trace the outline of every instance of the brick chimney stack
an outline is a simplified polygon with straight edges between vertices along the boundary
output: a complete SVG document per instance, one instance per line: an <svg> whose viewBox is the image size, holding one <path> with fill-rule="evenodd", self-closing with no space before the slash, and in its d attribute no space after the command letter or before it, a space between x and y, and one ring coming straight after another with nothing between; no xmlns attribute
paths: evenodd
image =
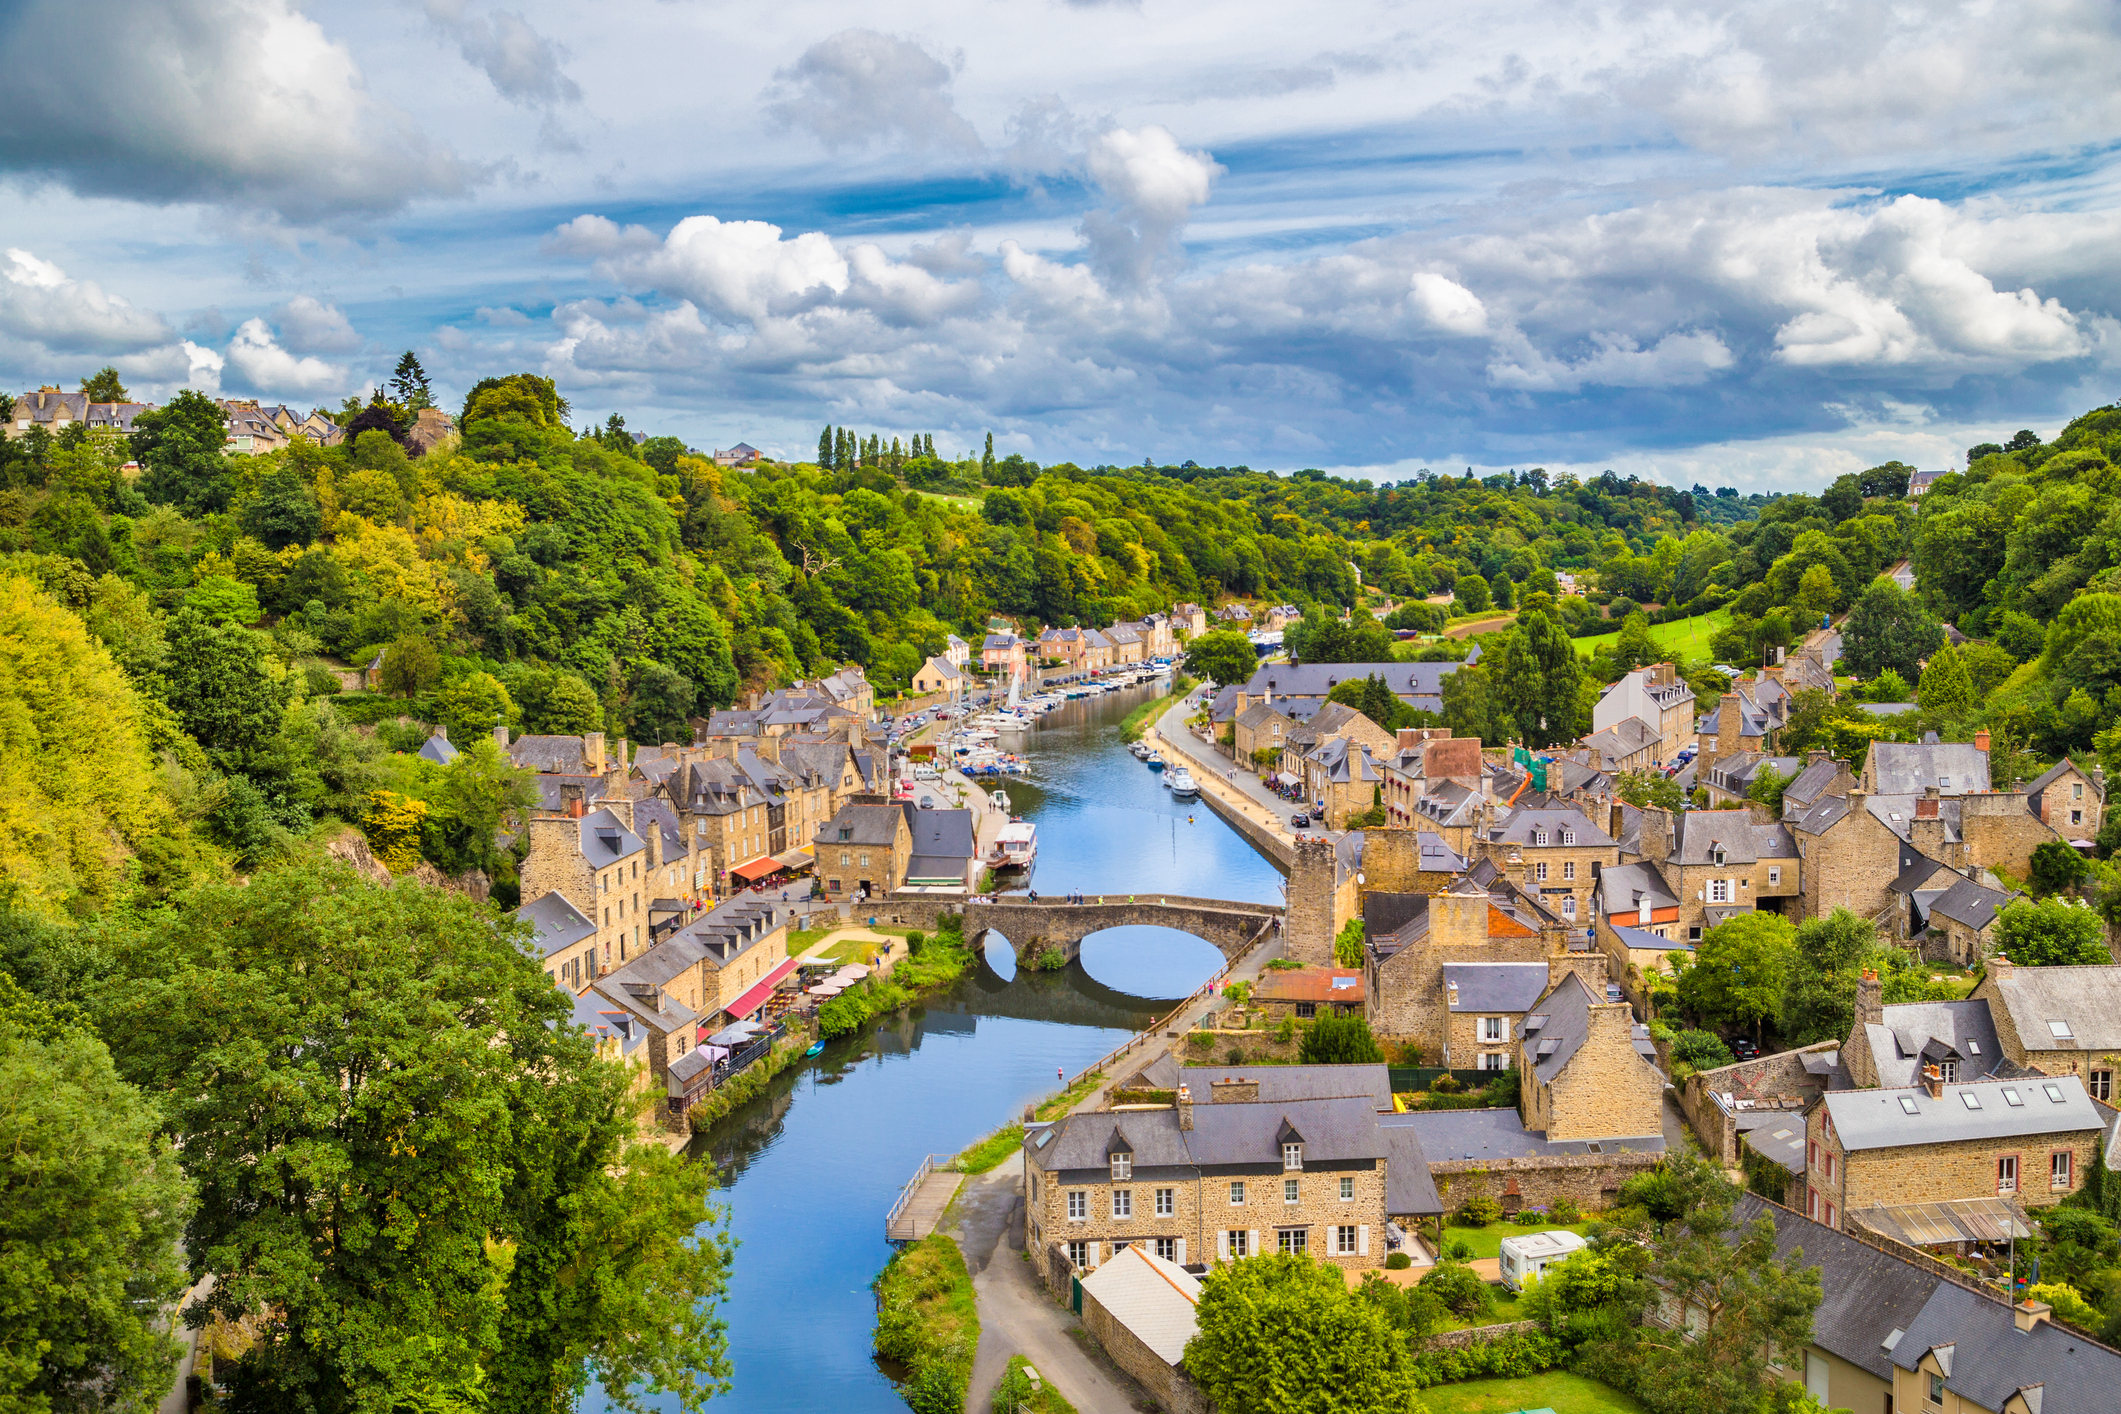
<svg viewBox="0 0 2121 1414"><path fill-rule="evenodd" d="M1931 1099L1941 1099L1943 1083L1940 1069L1934 1065L1925 1065L1922 1069L1922 1084Z"/></svg>
<svg viewBox="0 0 2121 1414"><path fill-rule="evenodd" d="M1977 750L1985 754L1989 753L1991 742L1991 735L1987 728L1981 728L1975 732L1973 742Z"/></svg>
<svg viewBox="0 0 2121 1414"><path fill-rule="evenodd" d="M1875 970L1866 969L1859 981L1855 1000L1854 1021L1858 1028L1870 1025L1882 1025L1882 984Z"/></svg>

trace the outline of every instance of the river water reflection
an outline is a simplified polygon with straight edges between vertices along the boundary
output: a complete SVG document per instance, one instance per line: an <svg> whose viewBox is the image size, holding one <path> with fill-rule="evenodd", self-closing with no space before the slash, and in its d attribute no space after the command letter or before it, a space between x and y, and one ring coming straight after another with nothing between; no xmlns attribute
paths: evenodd
<svg viewBox="0 0 2121 1414"><path fill-rule="evenodd" d="M736 1387L721 1404L732 1410L891 1414L905 1407L870 1358L874 1308L868 1284L890 1254L882 1236L883 1215L924 1154L955 1152L1055 1087L1056 1074L1087 1066L1201 983L1222 961L1216 948L1188 935L1158 928L1127 928L1086 938L1082 962L1057 973L1013 975L1005 954L920 1008L829 1045L823 1055L778 1078L767 1094L695 1140L693 1152L716 1163L738 1250L725 1304ZM1116 724L1148 689L1069 703L1024 740L1035 775L1003 783L1015 810L1039 825L1039 858L1033 882L1040 893L1172 893L1278 903L1282 876L1204 806L1179 802L1117 742Z"/></svg>

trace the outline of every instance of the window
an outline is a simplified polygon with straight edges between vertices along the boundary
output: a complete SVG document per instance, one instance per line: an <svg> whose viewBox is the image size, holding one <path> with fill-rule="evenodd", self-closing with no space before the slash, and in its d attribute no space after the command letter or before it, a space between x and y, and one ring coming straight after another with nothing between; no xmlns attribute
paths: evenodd
<svg viewBox="0 0 2121 1414"><path fill-rule="evenodd" d="M2044 1084L2042 1088L2044 1095L2053 1103L2065 1103L2065 1098L2060 1086L2053 1084Z"/></svg>
<svg viewBox="0 0 2121 1414"><path fill-rule="evenodd" d="M2082 782L2072 784L2072 800L2083 800L2084 788Z"/></svg>
<svg viewBox="0 0 2121 1414"><path fill-rule="evenodd" d="M1341 1202L1351 1201L1355 1198L1354 1188L1355 1182L1352 1176L1343 1176L1339 1183L1339 1194Z"/></svg>
<svg viewBox="0 0 2121 1414"><path fill-rule="evenodd" d="M1576 844L1576 836L1574 831L1570 829L1563 829L1560 833L1560 841L1563 846L1572 846Z"/></svg>
<svg viewBox="0 0 2121 1414"><path fill-rule="evenodd" d="M2047 1024L2053 1039L2068 1040L2073 1039L2073 1033L2069 1023L2064 1020L2050 1020Z"/></svg>
<svg viewBox="0 0 2121 1414"><path fill-rule="evenodd" d="M1781 883L1781 866L1770 866L1768 872L1768 880L1770 887L1779 887Z"/></svg>
<svg viewBox="0 0 2121 1414"><path fill-rule="evenodd" d="M1818 1169L1820 1160L1820 1149L1817 1141L1807 1141L1807 1165L1809 1169Z"/></svg>
<svg viewBox="0 0 2121 1414"><path fill-rule="evenodd" d="M2008 1107L2022 1107L2024 1102L2018 1091L2013 1088L2004 1088L2001 1093Z"/></svg>
<svg viewBox="0 0 2121 1414"><path fill-rule="evenodd" d="M1533 832L1532 843L1536 846L1545 846L1548 842L1548 833L1543 829L1538 829Z"/></svg>
<svg viewBox="0 0 2121 1414"><path fill-rule="evenodd" d="M1502 1042L1507 1040L1507 1019L1503 1017L1482 1017L1480 1021L1481 1032L1480 1039L1485 1042Z"/></svg>
<svg viewBox="0 0 2121 1414"><path fill-rule="evenodd" d="M1302 1166L1302 1144L1294 1142L1283 1143L1282 1149L1284 1166L1284 1170L1300 1170Z"/></svg>
<svg viewBox="0 0 2121 1414"><path fill-rule="evenodd" d="M1834 1152L1830 1147L1822 1151L1823 1176L1830 1183L1834 1176Z"/></svg>
<svg viewBox="0 0 2121 1414"><path fill-rule="evenodd" d="M1131 1153L1116 1153L1110 1157L1110 1174L1113 1181L1124 1181L1131 1178Z"/></svg>
<svg viewBox="0 0 2121 1414"><path fill-rule="evenodd" d="M1066 1245L1070 1262L1078 1271L1086 1268L1089 1259L1088 1252L1088 1243L1081 1240L1073 1240Z"/></svg>
<svg viewBox="0 0 2121 1414"><path fill-rule="evenodd" d="M2105 1102L2111 1102L2113 1086L2113 1072L2109 1069L2094 1069L2089 1074L2088 1090L2092 1098Z"/></svg>
<svg viewBox="0 0 2121 1414"><path fill-rule="evenodd" d="M1177 1261L1177 1239L1169 1237L1154 1238L1154 1253L1158 1258L1168 1261Z"/></svg>
<svg viewBox="0 0 2121 1414"><path fill-rule="evenodd" d="M1942 1407L1944 1388L1944 1378L1938 1374L1929 1374L1928 1378L1927 1399L1929 1403Z"/></svg>
<svg viewBox="0 0 2121 1414"><path fill-rule="evenodd" d="M1229 1245L1231 1257L1248 1257L1252 1255L1252 1234L1237 1229L1233 1229L1223 1234L1223 1241Z"/></svg>
<svg viewBox="0 0 2121 1414"><path fill-rule="evenodd" d="M1564 918L1573 920L1577 913L1575 896L1571 895L1562 898L1561 913Z"/></svg>
<svg viewBox="0 0 2121 1414"><path fill-rule="evenodd" d="M866 853L859 854L858 862L860 867L870 867L870 855Z"/></svg>
<svg viewBox="0 0 2121 1414"><path fill-rule="evenodd" d="M1978 1110L1982 1109L1981 1101L1977 1093L1971 1090L1961 1092L1962 1101L1968 1110Z"/></svg>
<svg viewBox="0 0 2121 1414"><path fill-rule="evenodd" d="M1284 1204L1296 1204L1299 1200L1299 1180L1291 1178L1284 1180L1283 1186Z"/></svg>
<svg viewBox="0 0 2121 1414"><path fill-rule="evenodd" d="M1338 1225L1335 1230L1335 1250L1337 1255L1355 1255L1357 1247L1357 1228L1353 1225Z"/></svg>
<svg viewBox="0 0 2121 1414"><path fill-rule="evenodd" d="M2082 809L2072 809L2070 813L2071 817L2071 824L2076 825L2082 825Z"/></svg>
<svg viewBox="0 0 2121 1414"><path fill-rule="evenodd" d="M2018 1157L2006 1155L1999 1158L1997 1162L1997 1191L1999 1195L2017 1192L2018 1185Z"/></svg>
<svg viewBox="0 0 2121 1414"><path fill-rule="evenodd" d="M828 892L837 893L842 891L842 880L836 878L828 878L827 883Z"/></svg>
<svg viewBox="0 0 2121 1414"><path fill-rule="evenodd" d="M1920 1114L1919 1108L1912 1096L1902 1094L1899 1098L1899 1103L1904 1113L1911 1115Z"/></svg>
<svg viewBox="0 0 2121 1414"><path fill-rule="evenodd" d="M1156 1189L1154 1193L1154 1211L1157 1216L1171 1216L1175 1210L1175 1189L1166 1187Z"/></svg>
<svg viewBox="0 0 2121 1414"><path fill-rule="evenodd" d="M1719 866L1723 865L1726 861L1726 851L1720 846L1713 850L1712 858L1712 862Z"/></svg>
<svg viewBox="0 0 2121 1414"><path fill-rule="evenodd" d="M1307 1019L1315 1017L1316 1011L1316 1004L1312 1002L1298 1002L1294 1004L1295 1015L1300 1019Z"/></svg>
<svg viewBox="0 0 2121 1414"><path fill-rule="evenodd" d="M1279 1252L1284 1255L1304 1255L1307 1251L1307 1229L1284 1229L1277 1231Z"/></svg>
<svg viewBox="0 0 2121 1414"><path fill-rule="evenodd" d="M2073 1155L2069 1150L2052 1152L2050 1167L2050 1186L2052 1190L2065 1191L2071 1189Z"/></svg>
<svg viewBox="0 0 2121 1414"><path fill-rule="evenodd" d="M1132 1191L1127 1189L1113 1190L1112 1197L1112 1215L1114 1219L1132 1218Z"/></svg>
<svg viewBox="0 0 2121 1414"><path fill-rule="evenodd" d="M1708 902L1712 904L1723 904L1731 902L1731 888L1729 879L1713 879L1708 882Z"/></svg>
<svg viewBox="0 0 2121 1414"><path fill-rule="evenodd" d="M1229 1186L1229 1200L1232 1205L1242 1205L1245 1201L1245 1185L1243 1181L1232 1181Z"/></svg>
<svg viewBox="0 0 2121 1414"><path fill-rule="evenodd" d="M1548 864L1542 861L1534 864L1534 879L1539 882L1545 882L1549 876Z"/></svg>
<svg viewBox="0 0 2121 1414"><path fill-rule="evenodd" d="M1562 877L1564 881L1573 881L1576 876L1576 867L1574 861L1564 861L1562 868Z"/></svg>
<svg viewBox="0 0 2121 1414"><path fill-rule="evenodd" d="M1087 1192L1080 1190L1067 1193L1067 1213L1070 1221L1083 1221L1087 1219Z"/></svg>
<svg viewBox="0 0 2121 1414"><path fill-rule="evenodd" d="M1479 1063L1478 1068L1483 1071L1492 1071L1499 1072L1507 1069L1507 1056L1501 1052L1483 1052L1479 1057Z"/></svg>

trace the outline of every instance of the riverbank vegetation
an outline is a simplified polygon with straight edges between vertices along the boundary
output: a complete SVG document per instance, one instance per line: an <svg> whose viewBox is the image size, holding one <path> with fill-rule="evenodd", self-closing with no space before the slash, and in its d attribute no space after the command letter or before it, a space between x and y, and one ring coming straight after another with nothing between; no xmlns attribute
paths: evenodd
<svg viewBox="0 0 2121 1414"><path fill-rule="evenodd" d="M1076 1414L1075 1407L1038 1373L1025 1356L1011 1356L1006 1372L991 1401L994 1414L1018 1414L1026 1409L1033 1414Z"/></svg>
<svg viewBox="0 0 2121 1414"><path fill-rule="evenodd" d="M1122 719L1119 729L1121 741L1129 744L1139 741L1158 718L1197 684L1197 680L1181 672L1175 675L1170 691L1138 704Z"/></svg>
<svg viewBox="0 0 2121 1414"><path fill-rule="evenodd" d="M979 1174L991 1171L1020 1147L1026 1130L1023 1122L1012 1122L1002 1126L973 1144L960 1154L954 1166L960 1173ZM1102 1083L1104 1071L1092 1071L1079 1076L1062 1090L1045 1097L1033 1106L1034 1119L1044 1121L1055 1120L1068 1113Z"/></svg>
<svg viewBox="0 0 2121 1414"><path fill-rule="evenodd" d="M965 1404L980 1327L972 1281L955 1240L939 1232L900 1249L874 1281L878 1311L874 1346L878 1355L902 1368L899 1391L915 1414L961 1414Z"/></svg>
<svg viewBox="0 0 2121 1414"><path fill-rule="evenodd" d="M962 921L959 915L942 915L936 934L926 935L914 929L906 932L908 954L897 962L887 978L873 975L822 1004L817 1015L820 1035L829 1038L853 1032L874 1017L903 1008L927 993L942 989L957 981L973 961L973 952L962 933Z"/></svg>

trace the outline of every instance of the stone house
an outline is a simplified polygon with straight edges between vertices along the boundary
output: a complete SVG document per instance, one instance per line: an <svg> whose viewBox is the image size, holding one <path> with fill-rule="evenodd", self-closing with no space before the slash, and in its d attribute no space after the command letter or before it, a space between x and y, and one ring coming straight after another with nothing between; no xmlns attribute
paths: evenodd
<svg viewBox="0 0 2121 1414"><path fill-rule="evenodd" d="M600 953L597 927L561 893L549 891L516 909L515 917L533 928L532 947L552 982L578 994L599 971Z"/></svg>
<svg viewBox="0 0 2121 1414"><path fill-rule="evenodd" d="M1360 968L1301 967L1294 969L1270 969L1262 972L1254 984L1250 999L1275 1023L1286 1017L1302 1022L1321 1016L1361 1016L1365 1011L1364 974Z"/></svg>
<svg viewBox="0 0 2121 1414"><path fill-rule="evenodd" d="M1122 621L1103 631L1112 651L1111 665L1116 667L1134 665L1143 662L1147 655L1147 641L1144 626Z"/></svg>
<svg viewBox="0 0 2121 1414"><path fill-rule="evenodd" d="M1926 904L1923 956L1933 959L1940 957L1962 967L1970 967L1989 955L1995 947L1995 916L2014 895L1956 875L1945 889Z"/></svg>
<svg viewBox="0 0 2121 1414"><path fill-rule="evenodd" d="M1466 785L1454 780L1430 783L1414 803L1408 826L1426 833L1433 833L1453 851L1470 857L1489 831L1490 803L1480 787Z"/></svg>
<svg viewBox="0 0 2121 1414"><path fill-rule="evenodd" d="M1697 755L1693 767L1697 781L1705 777L1714 760L1741 752L1768 752L1772 743L1771 733L1782 724L1773 706L1763 700L1759 682L1742 678L1731 685L1714 708L1697 723L1696 739Z"/></svg>
<svg viewBox="0 0 2121 1414"><path fill-rule="evenodd" d="M1445 1067L1501 1072L1509 1069L1523 1035L1524 1016L1532 1012L1554 978L1548 961L1528 962L1447 963L1442 967L1449 1033L1440 1061Z"/></svg>
<svg viewBox="0 0 2121 1414"><path fill-rule="evenodd" d="M1188 638L1197 637L1208 631L1208 616L1202 606L1196 603L1186 602L1175 605L1172 611L1173 632Z"/></svg>
<svg viewBox="0 0 2121 1414"><path fill-rule="evenodd" d="M1216 611L1215 618L1223 627L1250 626L1253 616L1250 607L1244 603L1234 601L1224 605Z"/></svg>
<svg viewBox="0 0 2121 1414"><path fill-rule="evenodd" d="M1523 1021L1519 1053L1523 1123L1552 1141L1591 1142L1642 1140L1662 1136L1664 1075L1656 1066L1646 1027L1638 1028L1626 1001L1606 1002L1602 986L1597 991L1572 969L1557 978Z"/></svg>
<svg viewBox="0 0 2121 1414"><path fill-rule="evenodd" d="M981 671L990 674L1013 675L1025 666L1026 644L1015 635L1008 633L990 633L985 637L981 652Z"/></svg>
<svg viewBox="0 0 2121 1414"><path fill-rule="evenodd" d="M1041 631L1036 642L1036 658L1043 664L1056 664L1072 670L1079 667L1083 646L1081 629L1050 626Z"/></svg>
<svg viewBox="0 0 2121 1414"><path fill-rule="evenodd" d="M2088 772L2080 768L2068 757L2064 758L2025 787L2030 812L2066 840L2095 840L2103 821L2103 768L2095 765Z"/></svg>
<svg viewBox="0 0 2121 1414"><path fill-rule="evenodd" d="M1649 761L1661 763L1673 762L1694 736L1696 696L1671 663L1659 663L1635 669L1607 688L1593 709L1592 734L1611 732L1627 721L1640 722L1643 736L1656 739Z"/></svg>
<svg viewBox="0 0 2121 1414"><path fill-rule="evenodd" d="M1106 634L1096 628L1085 628L1081 630L1082 640L1082 652L1078 667L1083 671L1102 672L1115 665L1115 647Z"/></svg>
<svg viewBox="0 0 2121 1414"><path fill-rule="evenodd" d="M642 783L645 791L661 796L674 811L698 861L699 887L719 896L810 862L799 852L839 802L870 788L858 756L845 742L805 740L790 736L716 740L697 748L684 749Z"/></svg>
<svg viewBox="0 0 2121 1414"><path fill-rule="evenodd" d="M1442 712L1441 681L1462 666L1457 663L1394 663L1309 663L1273 662L1261 664L1241 687L1235 704L1239 712L1256 701L1287 696L1326 698L1339 683L1379 676L1396 697L1417 710L1438 714Z"/></svg>
<svg viewBox="0 0 2121 1414"><path fill-rule="evenodd" d="M1773 769L1786 781L1801 775L1804 765L1802 758L1773 756L1759 751L1741 750L1730 754L1716 757L1705 769L1697 769L1696 782L1705 790L1710 806L1730 804L1744 805L1750 798L1750 791L1766 770Z"/></svg>
<svg viewBox="0 0 2121 1414"><path fill-rule="evenodd" d="M1673 832L1660 871L1679 901L1680 919L1675 935L1697 943L1703 932L1735 912L1754 910L1794 913L1802 892L1801 859L1791 830L1781 822L1759 823L1746 811L1689 812L1674 818L1660 809L1645 810L1641 848L1650 859L1657 833L1668 820Z"/></svg>
<svg viewBox="0 0 2121 1414"><path fill-rule="evenodd" d="M2108 1105L2115 1102L2114 1075L2121 1048L2121 966L2019 967L2000 957L1990 959L1985 975L1970 995L1970 1002L1985 1003L2004 1056L2015 1066L2046 1075L2081 1077L2090 1096Z"/></svg>
<svg viewBox="0 0 2121 1414"><path fill-rule="evenodd" d="M851 803L843 807L819 829L815 841L817 875L826 897L836 901L885 898L904 883L912 850L914 805L905 802L893 804Z"/></svg>
<svg viewBox="0 0 2121 1414"><path fill-rule="evenodd" d="M1357 1270L1383 1266L1388 1220L1441 1212L1417 1138L1380 1126L1376 1099L1362 1096L1268 1101L1253 1100L1257 1087L1234 1085L1201 1104L1184 1083L1166 1109L1076 1113L1051 1124L1026 1125L1024 1189L1028 1246L1037 1253L1057 1249L1060 1260L1047 1264L1047 1280L1062 1293L1065 1273L1094 1271L1124 1246L1139 1243L1153 1255L1180 1265L1233 1261L1264 1252L1296 1253Z"/></svg>
<svg viewBox="0 0 2121 1414"><path fill-rule="evenodd" d="M964 677L957 667L946 659L929 656L911 679L911 690L918 695L947 695L954 696L963 690Z"/></svg>
<svg viewBox="0 0 2121 1414"><path fill-rule="evenodd" d="M1371 755L1371 748L1344 734L1329 737L1302 757L1300 777L1304 796L1321 815L1326 829L1347 829L1350 819L1372 809L1381 789L1383 777Z"/></svg>
<svg viewBox="0 0 2121 1414"><path fill-rule="evenodd" d="M1389 820L1396 825L1414 822L1417 804L1435 787L1450 781L1477 793L1484 787L1484 765L1479 738L1453 738L1449 728L1401 728L1392 749L1378 758L1384 774L1384 802Z"/></svg>
<svg viewBox="0 0 2121 1414"><path fill-rule="evenodd" d="M1592 894L1599 871L1620 864L1618 842L1576 807L1521 808L1512 812L1473 845L1475 854L1492 861L1539 898L1575 935L1588 940L1593 930Z"/></svg>
<svg viewBox="0 0 2121 1414"><path fill-rule="evenodd" d="M1846 796L1825 795L1803 815L1787 822L1799 856L1801 911L1804 918L1822 917L1836 908L1847 908L1866 918L1876 918L1895 903L1891 885L1901 872L1901 839L1862 789L1851 789Z"/></svg>
<svg viewBox="0 0 2121 1414"><path fill-rule="evenodd" d="M1600 771L1627 771L1651 768L1664 759L1658 754L1663 748L1663 740L1651 725L1636 717L1627 717L1585 736L1580 744L1591 753L1586 762Z"/></svg>
<svg viewBox="0 0 2121 1414"><path fill-rule="evenodd" d="M1080 1281L1082 1324L1118 1366L1139 1381L1163 1409L1179 1414L1207 1414L1209 1403L1182 1366L1186 1344L1199 1329L1196 1312L1201 1289L1199 1280L1177 1263L1154 1255L1145 1245L1123 1245L1114 1256Z"/></svg>
<svg viewBox="0 0 2121 1414"><path fill-rule="evenodd" d="M1451 848L1433 831L1393 827L1363 831L1360 861L1364 889L1395 893L1432 894L1447 887L1470 867L1470 862Z"/></svg>
<svg viewBox="0 0 2121 1414"><path fill-rule="evenodd" d="M1608 960L1608 974L1637 1003L1645 1002L1644 972L1669 972L1667 953L1674 950L1691 951L1695 944L1687 938L1678 898L1657 866L1644 860L1602 871L1594 899L1595 944Z"/></svg>
<svg viewBox="0 0 2121 1414"><path fill-rule="evenodd" d="M1865 972L1858 985L1850 1036L1840 1051L1840 1065L1849 1085L1858 1088L1908 1088L1920 1083L1925 1068L1934 1069L1946 1083L1986 1079L2012 1073L1987 1002L1969 999L1954 1002L1930 1001L1881 1005L1882 986L1875 972Z"/></svg>
<svg viewBox="0 0 2121 1414"><path fill-rule="evenodd" d="M1258 752L1272 752L1276 759L1270 770L1278 766L1281 754L1297 722L1277 707L1260 701L1234 719L1232 726L1235 759L1248 766L1253 763Z"/></svg>
<svg viewBox="0 0 2121 1414"><path fill-rule="evenodd" d="M633 801L620 797L607 800L597 810L576 816L533 816L527 823L530 846L520 868L521 895L534 903L548 893L559 893L595 930L577 958L556 977L578 992L595 978L644 951L649 946L647 901L653 896L655 860L646 841L633 831Z"/></svg>
<svg viewBox="0 0 2121 1414"><path fill-rule="evenodd" d="M1862 788L1868 795L1919 795L1934 786L1947 799L1991 790L1988 755L1989 734L1984 730L1977 732L1972 742L1936 742L1909 743L1873 741L1867 750L1861 773Z"/></svg>
<svg viewBox="0 0 2121 1414"><path fill-rule="evenodd" d="M915 810L905 816L910 831L909 852L898 887L928 893L972 894L977 884L980 865L973 814L969 809Z"/></svg>
<svg viewBox="0 0 2121 1414"><path fill-rule="evenodd" d="M1157 612L1149 614L1137 627L1144 633L1146 648L1150 657L1158 659L1169 659L1176 656L1178 649L1177 630L1171 616Z"/></svg>
<svg viewBox="0 0 2121 1414"><path fill-rule="evenodd" d="M1844 1227L1852 1209L1981 1197L2007 1197L2026 1207L2053 1205L2079 1187L2105 1132L2105 1122L2076 1076L1946 1084L1932 1065L1915 1088L1828 1091L1806 1115L1805 1214L1829 1227Z"/></svg>

